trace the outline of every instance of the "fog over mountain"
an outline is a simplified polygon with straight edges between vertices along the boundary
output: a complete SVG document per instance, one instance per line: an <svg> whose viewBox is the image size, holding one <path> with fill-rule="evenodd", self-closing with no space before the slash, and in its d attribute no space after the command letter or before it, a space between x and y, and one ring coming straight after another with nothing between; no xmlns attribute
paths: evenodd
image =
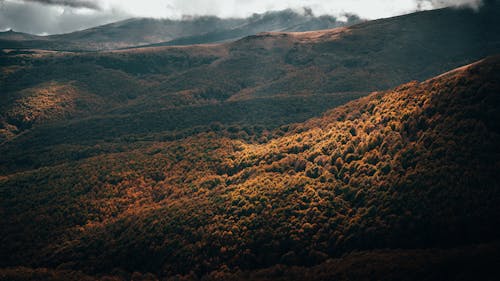
<svg viewBox="0 0 500 281"><path fill-rule="evenodd" d="M80 51L89 51L119 49L149 45L182 45L216 43L235 40L247 36L257 34L261 32L284 32L320 30L355 24L363 20L354 15L346 14L339 18L332 16L321 16L317 17L312 14L311 10L305 9L300 13L289 9L281 11L256 14L249 17L238 19L229 18L225 19L213 16L203 16L185 17L179 20L148 18L134 18L70 33L44 36L40 36L8 30L10 31L0 32L0 48L24 49L29 48L49 50Z"/></svg>
<svg viewBox="0 0 500 281"><path fill-rule="evenodd" d="M355 14L362 18L373 19L393 16L421 10L426 10L451 6L461 6L465 5L476 7L481 6L481 0L404 0L400 1L382 0L375 1L365 0L344 0L332 1L310 0L279 0L270 2L259 0L220 0L216 1L194 0L190 1L174 0L145 0L141 1L131 0L127 1L113 0L78 0L74 1L66 0L0 0L0 30L6 30L13 29L17 31L35 34L53 34L70 32L134 17L146 17L176 19L180 19L188 15L211 15L223 18L241 18L249 16L255 13L288 9L303 11L303 7L307 7L316 15L332 15L337 17L346 14Z"/></svg>

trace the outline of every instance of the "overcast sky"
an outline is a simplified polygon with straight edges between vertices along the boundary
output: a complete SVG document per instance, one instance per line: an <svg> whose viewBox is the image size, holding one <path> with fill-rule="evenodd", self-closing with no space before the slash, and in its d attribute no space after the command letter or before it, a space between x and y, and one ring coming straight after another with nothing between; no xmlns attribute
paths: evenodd
<svg viewBox="0 0 500 281"><path fill-rule="evenodd" d="M476 7L480 4L481 0L23 0L0 0L0 31L11 29L18 31L36 34L52 34L69 32L133 17L146 17L178 19L185 15L215 15L221 17L245 17L255 13L261 13L273 10L281 10L289 8L300 10L304 7L311 8L315 15L327 14L337 16L346 13L356 14L362 18L373 19L398 15L420 10L424 10L452 6L468 5Z"/></svg>

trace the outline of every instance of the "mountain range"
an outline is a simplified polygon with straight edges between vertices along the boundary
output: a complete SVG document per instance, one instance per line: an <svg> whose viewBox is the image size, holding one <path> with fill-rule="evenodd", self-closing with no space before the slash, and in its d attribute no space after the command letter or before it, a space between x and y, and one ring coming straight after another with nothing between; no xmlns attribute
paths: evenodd
<svg viewBox="0 0 500 281"><path fill-rule="evenodd" d="M360 22L359 18L353 15L346 15L344 21L340 21L331 16L315 16L306 9L302 12L288 10L258 14L242 19L223 19L213 16L189 17L179 20L140 18L135 18L70 33L44 36L39 36L12 31L0 32L0 47L17 49L30 48L52 50L85 51L108 50L153 44L164 45L179 45L202 44L234 40L261 32L268 31L302 31L332 28Z"/></svg>
<svg viewBox="0 0 500 281"><path fill-rule="evenodd" d="M84 31L87 47L74 49L66 40L60 49L29 35L2 33L3 44L0 57L0 198L0 280L497 280L500 253L500 184L500 8L493 0L478 10L447 8L319 30L315 18L293 26L274 19L275 15L312 18L287 11L255 16L257 24L247 27L250 19L219 22L216 18L193 19L188 25L205 19L226 26L192 35L146 42L117 35L110 41L106 31L153 23L163 25L169 21L131 20Z"/></svg>

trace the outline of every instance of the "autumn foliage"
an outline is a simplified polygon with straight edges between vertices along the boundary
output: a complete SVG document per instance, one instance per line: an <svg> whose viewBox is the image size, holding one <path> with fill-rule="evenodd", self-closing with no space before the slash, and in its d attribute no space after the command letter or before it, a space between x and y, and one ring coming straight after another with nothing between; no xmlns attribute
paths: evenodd
<svg viewBox="0 0 500 281"><path fill-rule="evenodd" d="M386 92L378 92L327 112L324 116L294 125L287 125L273 131L247 130L237 126L230 128L214 125L213 129L176 140L142 140L113 151L84 159L2 176L0 182L2 196L1 245L1 263L5 266L25 265L83 271L91 275L119 270L163 277L181 275L185 278L212 274L213 280L237 270L253 270L281 264L285 266L313 266L352 251L382 248L408 248L451 247L470 243L494 241L500 233L498 226L500 129L499 100L500 59L493 57L421 83L412 82Z"/></svg>

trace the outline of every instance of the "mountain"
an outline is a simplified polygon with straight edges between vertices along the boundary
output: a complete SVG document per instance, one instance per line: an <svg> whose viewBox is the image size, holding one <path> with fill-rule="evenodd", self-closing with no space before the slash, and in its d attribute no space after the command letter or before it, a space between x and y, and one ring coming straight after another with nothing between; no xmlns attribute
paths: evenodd
<svg viewBox="0 0 500 281"><path fill-rule="evenodd" d="M329 29L346 25L351 25L361 21L358 17L351 15L347 16L347 21L343 22L339 21L334 17L328 16L312 17L310 14L307 16L300 15L292 11L287 10L279 13L272 12L261 15L256 14L248 19L246 22L234 28L209 32L202 34L181 37L170 41L147 45L148 46L169 46L182 45L201 44L226 41L233 40L266 31L296 32L305 31Z"/></svg>
<svg viewBox="0 0 500 281"><path fill-rule="evenodd" d="M497 280L499 223L500 63L500 11L493 2L479 10L457 9L434 10L325 30L301 32L263 32L231 42L205 45L155 46L108 51L82 52L4 49L0 56L0 217L0 280L404 280Z"/></svg>
<svg viewBox="0 0 500 281"><path fill-rule="evenodd" d="M346 22L338 21L335 17L325 16L316 17L310 13L303 14L290 10L275 12L269 12L262 14L255 14L250 17L242 19L221 19L213 16L193 17L180 20L163 20L143 18L135 18L66 34L43 36L36 36L9 31L0 33L0 48L24 49L31 48L38 49L84 51L106 50L124 48L159 43L167 45L183 45L209 43L221 41L235 40L242 37L265 31L301 31L331 28L359 22L359 18L351 15ZM20 36L12 36L13 32Z"/></svg>
<svg viewBox="0 0 500 281"><path fill-rule="evenodd" d="M65 270L82 270L90 274L108 273L117 268L150 274L143 276L208 275L216 281L221 276L248 278L234 269L249 270L283 264L280 275L298 274L286 265L312 266L316 264L342 272L335 264L361 259L355 255L339 261L326 261L354 250L363 250L367 267L384 268L373 264L375 260L411 256L400 262L402 267L411 260L423 265L422 275L404 276L403 280L438 280L443 272L424 263L427 255L432 255L436 264L457 266L460 262L471 261L479 271L457 268L457 277L464 271L471 279L491 271L498 254L487 246L463 246L478 243L494 243L500 233L498 217L500 194L499 186L500 100L497 94L500 89L500 57L492 57L420 83L412 82L384 92L377 92L329 111L321 117L270 132L265 143L254 142L215 130L172 141L143 141L125 150L4 176L1 180L3 204L2 237L2 264L10 266L19 264ZM365 276L361 268L352 267L354 276ZM396 249L380 253L372 249ZM471 260L470 255L476 256L480 261Z"/></svg>
<svg viewBox="0 0 500 281"><path fill-rule="evenodd" d="M178 138L200 131L210 130L214 124L227 128L232 126L245 127L248 132L267 130L316 116L331 108L374 91L385 89L413 80L424 80L448 70L500 52L499 10L488 9L477 12L470 10L443 9L359 24L354 26L313 32L263 33L243 38L235 42L211 45L142 48L107 52L77 53L62 52L4 51L0 59L0 84L5 98L0 101L0 136L4 143L0 148L0 171L7 173L58 163L72 157L87 157L97 152L92 145L103 142L122 144L124 139ZM64 150L55 154L46 148L56 146ZM81 145L87 147L92 152L82 153Z"/></svg>
<svg viewBox="0 0 500 281"><path fill-rule="evenodd" d="M44 36L38 36L20 32L16 32L11 29L9 30L4 32L0 32L0 40L22 41L33 40L43 40Z"/></svg>

